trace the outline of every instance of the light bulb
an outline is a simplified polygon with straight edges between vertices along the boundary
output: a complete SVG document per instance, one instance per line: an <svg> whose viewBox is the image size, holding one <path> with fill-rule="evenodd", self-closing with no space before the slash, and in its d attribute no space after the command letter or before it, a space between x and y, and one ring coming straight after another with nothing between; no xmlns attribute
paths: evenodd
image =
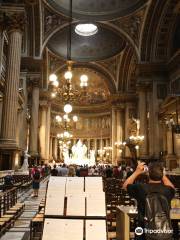
<svg viewBox="0 0 180 240"><path fill-rule="evenodd" d="M76 122L78 121L78 118L75 114L73 117L73 121Z"/></svg>
<svg viewBox="0 0 180 240"><path fill-rule="evenodd" d="M66 80L69 79L73 78L72 77L72 72L70 71L66 71L68 72L65 72L64 76Z"/></svg>
<svg viewBox="0 0 180 240"><path fill-rule="evenodd" d="M51 74L49 77L49 81L53 82L56 81L57 81L57 76L55 74Z"/></svg>
<svg viewBox="0 0 180 240"><path fill-rule="evenodd" d="M64 120L67 120L68 119L68 115L66 114L63 116Z"/></svg>
<svg viewBox="0 0 180 240"><path fill-rule="evenodd" d="M52 85L53 83L53 86L58 87L59 86L59 82L57 81L53 81Z"/></svg>
<svg viewBox="0 0 180 240"><path fill-rule="evenodd" d="M72 112L72 105L68 104L67 103L64 107L65 114L66 112L67 114L71 112Z"/></svg>
<svg viewBox="0 0 180 240"><path fill-rule="evenodd" d="M81 75L80 80L82 82L87 82L88 80L88 76L86 75Z"/></svg>
<svg viewBox="0 0 180 240"><path fill-rule="evenodd" d="M58 93L54 92L50 94L52 95L51 96L52 98L56 97L56 94Z"/></svg>

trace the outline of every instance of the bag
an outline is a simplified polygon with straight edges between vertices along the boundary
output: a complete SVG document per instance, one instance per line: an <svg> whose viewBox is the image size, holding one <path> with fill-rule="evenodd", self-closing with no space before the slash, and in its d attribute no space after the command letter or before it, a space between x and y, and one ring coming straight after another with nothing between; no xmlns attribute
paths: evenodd
<svg viewBox="0 0 180 240"><path fill-rule="evenodd" d="M38 171L36 171L33 176L34 180L39 180L40 178L40 172Z"/></svg>
<svg viewBox="0 0 180 240"><path fill-rule="evenodd" d="M161 239L171 239L173 232L170 217L170 207L167 198L163 195L158 192L149 192L146 197L145 206L145 216L144 221L145 227L144 231L146 238L151 238L160 240Z"/></svg>

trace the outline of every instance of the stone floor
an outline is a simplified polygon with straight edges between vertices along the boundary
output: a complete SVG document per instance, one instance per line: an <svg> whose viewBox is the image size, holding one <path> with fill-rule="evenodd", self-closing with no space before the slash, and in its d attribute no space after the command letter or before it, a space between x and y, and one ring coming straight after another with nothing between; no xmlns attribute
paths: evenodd
<svg viewBox="0 0 180 240"><path fill-rule="evenodd" d="M21 215L16 221L13 227L1 237L1 240L28 240L29 238L30 226L30 222L33 217L37 212L38 211L38 207L41 201L45 196L46 189L47 179L46 179L41 182L41 183L38 197L32 197L32 193L33 193L32 189L26 192L24 192L20 193L18 200L20 202L24 202L25 204L25 209L23 213Z"/></svg>

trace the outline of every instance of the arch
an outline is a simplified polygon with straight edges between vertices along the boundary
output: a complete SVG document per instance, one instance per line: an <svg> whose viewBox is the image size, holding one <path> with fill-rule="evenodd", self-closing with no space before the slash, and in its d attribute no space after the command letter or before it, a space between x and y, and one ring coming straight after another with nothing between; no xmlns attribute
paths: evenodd
<svg viewBox="0 0 180 240"><path fill-rule="evenodd" d="M90 63L75 63L73 64L73 68L78 68L82 67L91 69L97 71L97 73L101 75L105 81L111 94L116 93L116 90L115 81L113 77L110 72L106 71L108 70L102 67L102 66L97 63L92 62ZM67 65L65 64L61 66L57 69L56 69L55 73L57 74L62 72L66 70L67 70Z"/></svg>
<svg viewBox="0 0 180 240"><path fill-rule="evenodd" d="M121 72L121 74L119 74L118 83L118 91L124 92L130 90L128 89L131 78L134 71L134 70L132 65L135 58L137 62L138 61L137 57L134 53L133 49L131 47L127 47L124 51L122 56L120 65L118 71L119 72Z"/></svg>

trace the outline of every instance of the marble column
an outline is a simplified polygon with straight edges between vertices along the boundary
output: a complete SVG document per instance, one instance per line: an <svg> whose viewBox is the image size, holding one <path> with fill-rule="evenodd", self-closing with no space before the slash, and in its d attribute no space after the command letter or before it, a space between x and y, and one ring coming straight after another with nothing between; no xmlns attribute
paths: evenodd
<svg viewBox="0 0 180 240"><path fill-rule="evenodd" d="M51 161L52 157L52 139L53 139L51 135L50 140L50 145L49 149L50 147L49 154L49 158Z"/></svg>
<svg viewBox="0 0 180 240"><path fill-rule="evenodd" d="M145 90L146 89L140 89L139 92L139 108L138 106L139 114L140 126L140 130L139 134L144 136L144 140L140 148L140 157L145 158L149 157L148 156L148 136L147 131L148 133L147 114L147 94Z"/></svg>
<svg viewBox="0 0 180 240"><path fill-rule="evenodd" d="M112 113L111 117L112 115L111 126L111 138L112 154L112 164L115 165L117 164L116 159L116 149L115 145L117 133L116 122L116 111L114 107L112 107Z"/></svg>
<svg viewBox="0 0 180 240"><path fill-rule="evenodd" d="M171 128L168 128L167 133L167 150L166 163L166 167L171 170L171 169L176 167L177 159L177 157L175 153L175 150L178 151L176 148L176 142L173 140L175 140L174 135Z"/></svg>
<svg viewBox="0 0 180 240"><path fill-rule="evenodd" d="M34 82L33 84L32 93L32 102L31 111L30 128L30 155L35 156L38 154L38 130L39 108L39 91L38 82Z"/></svg>
<svg viewBox="0 0 180 240"><path fill-rule="evenodd" d="M21 53L22 37L22 32L13 25L12 24L12 28L10 28L9 32L8 57L7 64L6 79L5 92L3 102L3 114L2 118L1 137L1 144L2 144L8 148L15 148L17 147L16 136L17 118L18 98L18 90L19 86L20 70ZM9 19L11 20L13 24L13 19Z"/></svg>
<svg viewBox="0 0 180 240"><path fill-rule="evenodd" d="M159 158L160 146L159 127L159 119L158 115L159 109L159 102L157 98L157 83L153 81L153 85L152 92L148 92L149 98L149 153L151 157L155 158Z"/></svg>
<svg viewBox="0 0 180 240"><path fill-rule="evenodd" d="M2 114L3 104L2 97L0 97L0 131L1 131L1 127L2 119ZM0 133L1 135L1 132Z"/></svg>
<svg viewBox="0 0 180 240"><path fill-rule="evenodd" d="M125 140L129 138L129 132L130 122L130 118L129 113L131 105L130 103L126 103L125 106L125 133L124 131L125 135ZM131 155L131 154L128 147L125 147L125 150L124 148L123 152L125 155L125 157L130 157Z"/></svg>
<svg viewBox="0 0 180 240"><path fill-rule="evenodd" d="M54 160L57 160L57 138L55 137L53 137L52 142L52 153Z"/></svg>
<svg viewBox="0 0 180 240"><path fill-rule="evenodd" d="M50 139L50 135L51 119L51 107L52 106L48 105L46 115L46 161L50 160L49 159L49 153Z"/></svg>
<svg viewBox="0 0 180 240"><path fill-rule="evenodd" d="M40 143L40 153L41 157L43 160L46 159L46 114L47 108L44 106L42 106L40 110L41 112L40 127L39 135Z"/></svg>
<svg viewBox="0 0 180 240"><path fill-rule="evenodd" d="M4 41L3 31L1 27L0 28L0 73L1 75L2 67L2 61L3 55Z"/></svg>
<svg viewBox="0 0 180 240"><path fill-rule="evenodd" d="M118 143L122 142L123 140L123 113L121 109L118 109L117 112L117 139L116 139ZM119 147L118 149L117 147L117 153L116 153L119 160L120 156Z"/></svg>

